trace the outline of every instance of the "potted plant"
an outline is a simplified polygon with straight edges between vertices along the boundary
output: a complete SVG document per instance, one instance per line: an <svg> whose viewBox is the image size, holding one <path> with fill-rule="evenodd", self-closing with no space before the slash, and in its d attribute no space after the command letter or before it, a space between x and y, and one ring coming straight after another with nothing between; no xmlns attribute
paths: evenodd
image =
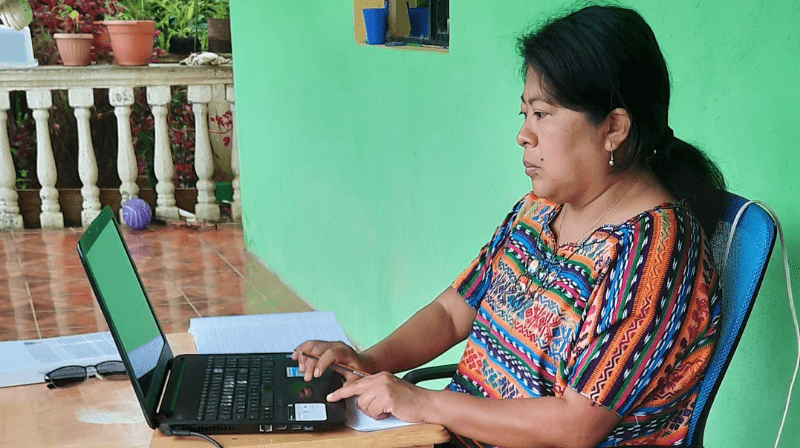
<svg viewBox="0 0 800 448"><path fill-rule="evenodd" d="M219 40L224 43L230 40L229 21L229 0L151 0L151 15L156 18L156 28L162 32L158 37L158 45L176 54L186 54L207 48L212 51L212 40ZM228 50L219 52L230 52L229 45Z"/></svg>
<svg viewBox="0 0 800 448"><path fill-rule="evenodd" d="M143 0L119 0L107 20L103 21L109 35L112 50L117 64L125 66L133 66L148 65L153 59L155 24L154 20L150 20L148 13L149 1Z"/></svg>
<svg viewBox="0 0 800 448"><path fill-rule="evenodd" d="M56 31L61 31L53 34L63 65L68 66L86 66L91 62L91 58L93 35L91 32L91 19L87 20L82 16L81 12L64 3L58 5L52 10L58 19L59 26ZM88 33L82 32L86 27Z"/></svg>
<svg viewBox="0 0 800 448"><path fill-rule="evenodd" d="M216 53L232 53L231 40L229 4L229 0L204 0L205 12L208 18L207 21L208 43L207 45L208 51Z"/></svg>
<svg viewBox="0 0 800 448"><path fill-rule="evenodd" d="M199 6L200 0L153 0L153 16L159 18L156 22L156 28L161 31L158 37L158 45L172 53L179 54L187 54L201 50L200 41L198 37L200 25Z"/></svg>
<svg viewBox="0 0 800 448"><path fill-rule="evenodd" d="M31 34L34 53L40 65L46 65L61 64L60 57L54 34L72 34L76 33L93 34L95 39L92 44L91 62L96 63L110 60L110 46L104 46L97 41L104 28L98 20L102 20L116 4L117 0L37 0L29 2L33 13L33 20L29 25ZM66 23L70 19L66 16L71 13L64 6L65 4L78 13L77 20L78 30Z"/></svg>

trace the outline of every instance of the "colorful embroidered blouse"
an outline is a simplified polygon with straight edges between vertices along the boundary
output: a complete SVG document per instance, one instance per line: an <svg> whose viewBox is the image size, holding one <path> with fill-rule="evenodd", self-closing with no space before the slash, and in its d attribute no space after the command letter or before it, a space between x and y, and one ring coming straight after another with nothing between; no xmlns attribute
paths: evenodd
<svg viewBox="0 0 800 448"><path fill-rule="evenodd" d="M457 373L447 387L451 390L491 398L519 398L562 395L568 387L622 416L621 422L599 447L633 444L674 444L686 437L691 414L699 389L699 383L715 345L720 312L716 274L710 251L697 219L684 204L664 204L616 226L602 226L580 244L566 244L555 248L555 237L549 226L561 207L529 193L516 205L475 260L452 285L477 312Z"/></svg>

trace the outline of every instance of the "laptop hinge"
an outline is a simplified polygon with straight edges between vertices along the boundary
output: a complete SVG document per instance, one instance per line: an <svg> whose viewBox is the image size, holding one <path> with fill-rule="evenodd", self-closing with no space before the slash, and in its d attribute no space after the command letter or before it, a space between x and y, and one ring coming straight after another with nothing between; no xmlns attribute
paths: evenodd
<svg viewBox="0 0 800 448"><path fill-rule="evenodd" d="M163 384L160 398L157 406L156 407L156 416L157 420L159 420L170 415L162 411L162 407L164 398L167 392L170 379L173 369L172 370L174 358L168 362L166 371L166 375Z"/></svg>

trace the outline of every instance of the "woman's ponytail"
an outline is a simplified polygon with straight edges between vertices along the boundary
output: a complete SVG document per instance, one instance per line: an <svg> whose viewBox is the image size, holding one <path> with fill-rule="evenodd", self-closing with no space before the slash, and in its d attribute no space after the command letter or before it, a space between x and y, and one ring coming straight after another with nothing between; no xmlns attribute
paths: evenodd
<svg viewBox="0 0 800 448"><path fill-rule="evenodd" d="M711 234L723 210L718 199L720 191L724 191L726 187L723 174L712 160L702 151L696 147L672 135L671 128L668 133L659 143L651 156L646 159L646 164L657 176L674 197L681 199L685 199L697 217L707 235Z"/></svg>

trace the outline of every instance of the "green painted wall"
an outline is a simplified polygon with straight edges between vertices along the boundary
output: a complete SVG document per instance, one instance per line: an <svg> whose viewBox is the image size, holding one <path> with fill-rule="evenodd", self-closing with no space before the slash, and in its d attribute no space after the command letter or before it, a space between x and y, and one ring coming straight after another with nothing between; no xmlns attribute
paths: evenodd
<svg viewBox="0 0 800 448"><path fill-rule="evenodd" d="M231 1L244 229L248 248L300 295L318 309L333 310L355 343L367 346L379 340L442 290L478 252L514 202L529 189L515 137L520 121L517 115L521 84L514 47L515 36L533 22L568 5L560 0L451 1L451 48L448 55L368 47L353 43L353 3L347 0ZM631 2L653 26L671 69L674 91L670 122L678 136L706 148L722 166L735 193L769 202L782 220L795 277L800 269L800 214L795 197L800 189L798 167L800 83L800 7L795 0L776 0L762 4L741 0L674 1L640 0ZM750 322L711 415L705 441L707 446L773 446L797 352L779 259L775 255ZM800 394L796 391L780 447L800 447Z"/></svg>

